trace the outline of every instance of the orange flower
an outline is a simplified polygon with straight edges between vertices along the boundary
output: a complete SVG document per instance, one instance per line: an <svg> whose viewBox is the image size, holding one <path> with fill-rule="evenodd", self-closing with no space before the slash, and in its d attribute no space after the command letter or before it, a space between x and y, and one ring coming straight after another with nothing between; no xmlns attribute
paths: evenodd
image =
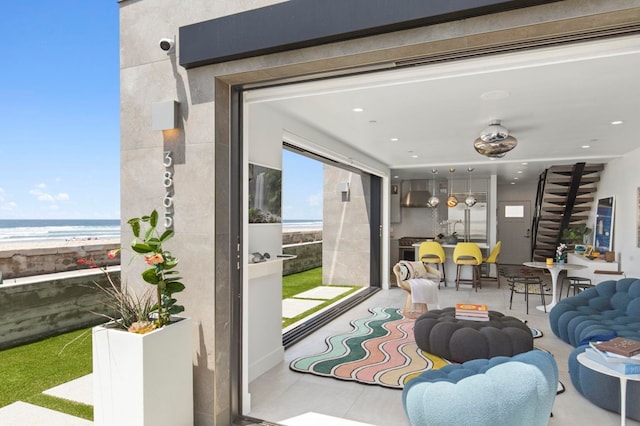
<svg viewBox="0 0 640 426"><path fill-rule="evenodd" d="M159 264L164 262L164 259L161 253L153 253L155 254L150 254L145 256L145 262L150 265L154 265Z"/></svg>

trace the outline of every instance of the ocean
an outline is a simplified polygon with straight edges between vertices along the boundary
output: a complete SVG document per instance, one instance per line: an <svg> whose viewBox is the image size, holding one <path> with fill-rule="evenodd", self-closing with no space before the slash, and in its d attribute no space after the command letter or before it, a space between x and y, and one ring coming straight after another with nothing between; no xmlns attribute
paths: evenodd
<svg viewBox="0 0 640 426"><path fill-rule="evenodd" d="M60 241L68 241L102 239L112 239L120 237L120 220L76 220L72 219L64 220L41 220L31 219L25 220L17 219L15 220L0 220L0 244Z"/></svg>
<svg viewBox="0 0 640 426"><path fill-rule="evenodd" d="M18 220L0 220L0 244L66 241L78 241L100 239L112 239L120 237L120 220L76 220L72 219L64 220ZM283 220L283 231L294 230L322 230L322 220Z"/></svg>

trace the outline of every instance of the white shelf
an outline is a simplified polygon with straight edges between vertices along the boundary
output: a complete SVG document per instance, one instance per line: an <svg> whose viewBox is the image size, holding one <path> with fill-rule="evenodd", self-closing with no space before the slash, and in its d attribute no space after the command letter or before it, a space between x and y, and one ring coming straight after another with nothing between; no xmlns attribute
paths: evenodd
<svg viewBox="0 0 640 426"><path fill-rule="evenodd" d="M264 262L254 263L250 263L248 266L248 278L251 279L257 278L273 274L278 274L282 275L282 261L288 260L298 257L294 255L281 255L273 259L268 260Z"/></svg>

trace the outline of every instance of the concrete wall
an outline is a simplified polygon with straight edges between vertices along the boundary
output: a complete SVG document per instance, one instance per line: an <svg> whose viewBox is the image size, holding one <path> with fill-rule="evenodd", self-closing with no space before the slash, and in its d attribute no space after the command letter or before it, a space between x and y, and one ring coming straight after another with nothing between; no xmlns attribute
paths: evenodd
<svg viewBox="0 0 640 426"><path fill-rule="evenodd" d="M87 269L88 265L78 264L78 260L92 258L99 267L120 265L120 258L111 259L107 257L108 250L120 248L119 242L104 243L90 242L81 243L62 243L57 246L13 248L0 251L0 271L4 280L23 277L60 272Z"/></svg>
<svg viewBox="0 0 640 426"><path fill-rule="evenodd" d="M283 246L283 253L298 256L294 259L283 261L283 276L305 271L322 266L322 260L323 252L322 248L323 244L321 240L315 242L303 243Z"/></svg>
<svg viewBox="0 0 640 426"><path fill-rule="evenodd" d="M368 286L370 282L370 223L369 219L370 201L370 181L367 175L362 175L346 170L331 166L325 165L323 169L324 180L323 187L323 283L335 285L353 285ZM344 183L349 183L349 191L348 196L339 190Z"/></svg>
<svg viewBox="0 0 640 426"><path fill-rule="evenodd" d="M65 332L106 322L105 318L98 316L95 312L105 312L105 294L96 288L96 282L106 286L105 274L99 270L92 270L57 278L40 277L30 281L22 279L20 284L6 283L0 286L0 349L15 346ZM120 274L116 271L111 274L118 280Z"/></svg>

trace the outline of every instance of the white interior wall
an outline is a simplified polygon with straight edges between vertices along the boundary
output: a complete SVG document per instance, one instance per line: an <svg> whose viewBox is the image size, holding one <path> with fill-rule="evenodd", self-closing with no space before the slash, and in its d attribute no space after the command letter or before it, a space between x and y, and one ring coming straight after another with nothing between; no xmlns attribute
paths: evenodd
<svg viewBox="0 0 640 426"><path fill-rule="evenodd" d="M613 160L607 164L601 175L595 204L599 198L614 196L615 200L614 235L613 248L616 253L616 258L620 263L620 267L627 277L640 278L640 251L638 237L640 226L638 193L640 186L640 174L637 169L640 162L640 147L621 158ZM593 229L595 218L593 211L589 226Z"/></svg>

